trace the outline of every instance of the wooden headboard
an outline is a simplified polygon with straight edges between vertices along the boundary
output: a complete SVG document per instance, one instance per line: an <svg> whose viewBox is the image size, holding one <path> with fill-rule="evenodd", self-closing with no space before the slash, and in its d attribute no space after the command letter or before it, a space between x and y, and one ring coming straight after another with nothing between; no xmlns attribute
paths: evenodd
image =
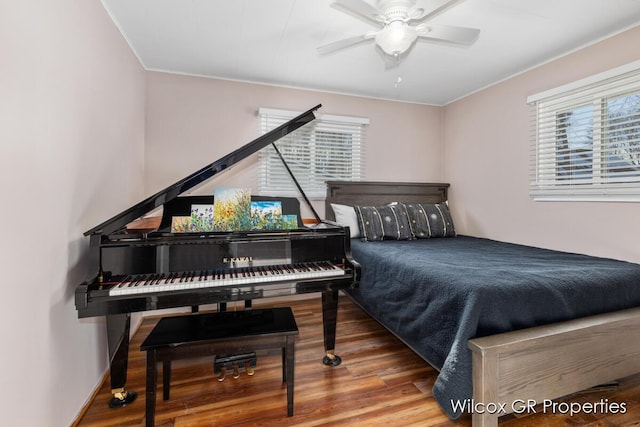
<svg viewBox="0 0 640 427"><path fill-rule="evenodd" d="M438 203L446 201L449 184L445 183L386 182L358 181L327 181L327 195L325 205L326 218L330 220L336 220L330 203L354 206L376 206L392 202L417 203Z"/></svg>

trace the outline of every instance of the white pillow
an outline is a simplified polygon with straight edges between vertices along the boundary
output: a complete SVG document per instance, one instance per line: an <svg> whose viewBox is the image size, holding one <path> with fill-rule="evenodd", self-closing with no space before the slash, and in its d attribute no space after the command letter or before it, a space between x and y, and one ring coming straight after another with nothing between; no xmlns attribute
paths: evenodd
<svg viewBox="0 0 640 427"><path fill-rule="evenodd" d="M334 212L337 223L343 226L348 226L350 229L350 238L360 238L360 232L357 218L356 213L353 207L351 206L336 204L332 203L331 206Z"/></svg>

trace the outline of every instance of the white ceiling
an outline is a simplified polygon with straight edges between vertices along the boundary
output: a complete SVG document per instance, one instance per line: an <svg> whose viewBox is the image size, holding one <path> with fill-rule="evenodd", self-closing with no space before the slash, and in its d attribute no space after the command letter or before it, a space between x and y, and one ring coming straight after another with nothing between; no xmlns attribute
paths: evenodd
<svg viewBox="0 0 640 427"><path fill-rule="evenodd" d="M326 55L317 54L316 47L377 29L370 24L332 6L332 0L102 0L105 7L146 69L286 86L435 105L443 105L544 62L640 24L640 0L466 0L436 17L430 22L481 29L479 39L471 47L465 47L419 41L404 55L399 65L394 67L372 40ZM428 7L428 0L417 0ZM377 0L366 0L372 4Z"/></svg>

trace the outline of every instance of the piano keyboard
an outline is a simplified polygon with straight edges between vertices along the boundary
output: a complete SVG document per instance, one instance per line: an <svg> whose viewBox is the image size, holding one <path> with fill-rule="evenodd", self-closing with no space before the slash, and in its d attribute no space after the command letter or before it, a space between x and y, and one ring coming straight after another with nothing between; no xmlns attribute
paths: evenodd
<svg viewBox="0 0 640 427"><path fill-rule="evenodd" d="M341 276L345 274L345 270L329 262L315 262L311 263L273 266L245 267L233 269L210 270L197 272L163 273L132 275L125 277L121 282L116 282L109 291L110 296L137 294L145 293L195 289L214 287L233 286L271 282L296 281Z"/></svg>

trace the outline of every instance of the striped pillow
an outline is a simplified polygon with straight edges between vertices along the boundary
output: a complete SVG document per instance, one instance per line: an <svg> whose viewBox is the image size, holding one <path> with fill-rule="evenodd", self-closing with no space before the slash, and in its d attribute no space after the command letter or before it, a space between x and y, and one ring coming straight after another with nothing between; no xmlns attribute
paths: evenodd
<svg viewBox="0 0 640 427"><path fill-rule="evenodd" d="M422 238L448 237L455 237L456 233L453 221L447 203L439 203L435 204L405 204L408 213L411 229L414 237L419 239Z"/></svg>
<svg viewBox="0 0 640 427"><path fill-rule="evenodd" d="M360 231L360 236L362 241L401 240L409 240L413 238L409 221L407 210L403 204L391 204L377 207L369 206L354 206Z"/></svg>

